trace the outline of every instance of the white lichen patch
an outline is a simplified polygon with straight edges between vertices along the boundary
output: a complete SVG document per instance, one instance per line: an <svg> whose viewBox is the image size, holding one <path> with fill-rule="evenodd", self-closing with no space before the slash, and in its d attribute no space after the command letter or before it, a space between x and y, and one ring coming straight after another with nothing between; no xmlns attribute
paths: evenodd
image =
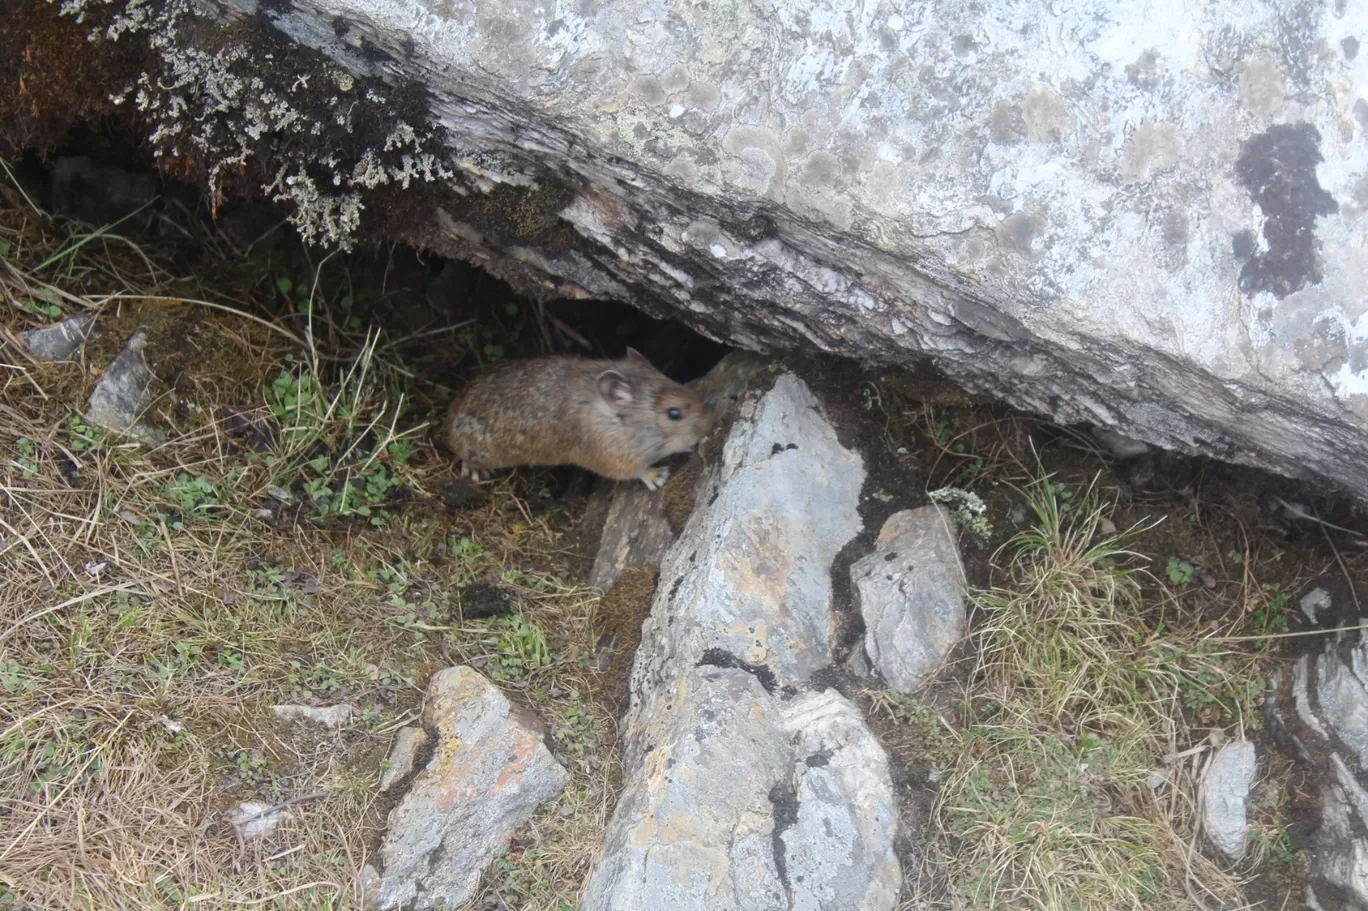
<svg viewBox="0 0 1368 911"><path fill-rule="evenodd" d="M276 167L274 179L260 188L269 198L292 203L291 220L307 243L350 248L364 207L359 193L394 183L407 189L414 183L445 181L456 173L444 156L444 132L415 126L392 115L387 95L369 86L361 98L332 95L309 101L311 79L348 94L356 87L356 77L320 60L286 64L268 53L257 56L240 43L211 52L183 38L183 26L198 13L188 0L64 0L60 12L83 23L92 7L120 4L106 28L90 33L92 42L127 40L137 35L147 42L161 62L159 71L141 73L133 85L114 95L119 103L131 98L136 109L152 123L149 140L157 157L191 157L205 163L210 199L221 199L225 177L244 173L253 159L271 158L256 164ZM379 148L366 148L356 124L394 122ZM357 138L350 153L320 139L340 133Z"/></svg>

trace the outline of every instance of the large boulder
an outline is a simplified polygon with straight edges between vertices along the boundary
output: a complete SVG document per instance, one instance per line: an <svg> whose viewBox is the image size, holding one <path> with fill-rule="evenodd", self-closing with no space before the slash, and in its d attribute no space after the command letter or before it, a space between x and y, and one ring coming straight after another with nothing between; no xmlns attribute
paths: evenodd
<svg viewBox="0 0 1368 911"><path fill-rule="evenodd" d="M324 244L350 243L368 218L378 232L480 262L532 292L622 299L683 318L713 336L754 350L802 345L892 364L928 354L964 384L1067 422L1089 422L1164 446L1323 479L1368 494L1368 135L1368 4L1343 0L1025 3L1005 0L872 4L814 0L664 4L611 0L565 6L513 0L67 0L59 9L89 19L90 53L111 53L112 41L146 43L143 71L128 83L87 89L135 111L167 167L201 177L211 189L261 192L291 205L304 236ZM46 93L65 71L58 60L46 82L18 52L0 62ZM13 135L37 135L38 101L15 108Z"/></svg>

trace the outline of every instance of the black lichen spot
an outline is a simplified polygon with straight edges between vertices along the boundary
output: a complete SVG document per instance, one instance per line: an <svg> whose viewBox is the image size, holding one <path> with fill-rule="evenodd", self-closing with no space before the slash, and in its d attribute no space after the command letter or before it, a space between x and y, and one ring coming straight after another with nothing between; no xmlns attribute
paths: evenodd
<svg viewBox="0 0 1368 911"><path fill-rule="evenodd" d="M1268 252L1250 255L1240 270L1240 288L1246 295L1265 290L1281 299L1311 283L1320 283L1322 276L1314 230L1316 217L1337 212L1337 202L1319 185L1315 168L1324 160L1319 150L1320 133L1309 123L1276 125L1246 141L1235 167L1237 177L1264 214L1263 234Z"/></svg>
<svg viewBox="0 0 1368 911"><path fill-rule="evenodd" d="M769 792L768 797L773 809L772 849L777 874L786 891L790 890L786 860L786 851L782 836L784 832L798 821L799 804L796 792L792 785L786 782L781 782L774 785Z"/></svg>
<svg viewBox="0 0 1368 911"><path fill-rule="evenodd" d="M334 34L339 41L343 41L350 32L350 25L343 17L336 17L331 22Z"/></svg>
<svg viewBox="0 0 1368 911"><path fill-rule="evenodd" d="M1346 59L1350 61L1356 59L1360 46L1360 41L1354 36L1348 36L1341 41L1341 47Z"/></svg>
<svg viewBox="0 0 1368 911"><path fill-rule="evenodd" d="M1232 235L1232 254L1237 261L1243 262L1249 259L1255 254L1257 247L1257 240L1253 231L1243 230Z"/></svg>
<svg viewBox="0 0 1368 911"><path fill-rule="evenodd" d="M765 664L753 664L744 661L721 648L714 647L706 650L697 665L742 670L754 676L768 694L774 695L776 688L776 677L772 670Z"/></svg>
<svg viewBox="0 0 1368 911"><path fill-rule="evenodd" d="M809 768L824 767L828 765L833 755L832 749L823 749L807 757L805 763Z"/></svg>
<svg viewBox="0 0 1368 911"><path fill-rule="evenodd" d="M293 7L290 0L260 0L258 8L258 14L265 14L270 20L281 14L287 13L291 11Z"/></svg>
<svg viewBox="0 0 1368 911"><path fill-rule="evenodd" d="M397 65L398 61L395 60L394 56L364 35L360 35L359 51L363 59L372 64L379 65Z"/></svg>

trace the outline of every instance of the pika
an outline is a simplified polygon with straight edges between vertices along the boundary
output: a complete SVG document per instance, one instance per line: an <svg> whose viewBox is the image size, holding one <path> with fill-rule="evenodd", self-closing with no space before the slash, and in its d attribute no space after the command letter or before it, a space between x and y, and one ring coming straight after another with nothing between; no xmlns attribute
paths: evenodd
<svg viewBox="0 0 1368 911"><path fill-rule="evenodd" d="M511 362L476 378L452 403L447 418L447 442L461 465L461 476L480 480L492 470L527 465L576 465L613 480L639 479L652 491L664 485L669 470L653 464L668 455L691 451L712 427L712 417L699 395L661 374L641 353L629 348L624 359L613 361L557 356Z"/></svg>

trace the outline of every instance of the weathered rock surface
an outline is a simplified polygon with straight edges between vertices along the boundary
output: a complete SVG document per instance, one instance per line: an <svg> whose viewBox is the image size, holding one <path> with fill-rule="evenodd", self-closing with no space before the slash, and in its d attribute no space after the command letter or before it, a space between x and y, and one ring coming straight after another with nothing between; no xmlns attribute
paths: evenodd
<svg viewBox="0 0 1368 911"><path fill-rule="evenodd" d="M542 804L555 798L563 788L566 774L547 749L540 735L521 724L507 699L481 675L469 668L455 667L434 674L423 710L423 725L435 739L430 762L414 776L410 789L389 815L387 832L380 851L380 868L365 868L367 904L377 908L430 908L443 903L456 907L469 898L487 864L505 847L514 830Z"/></svg>
<svg viewBox="0 0 1368 911"><path fill-rule="evenodd" d="M379 786L382 792L388 792L398 784L412 772L419 752L428 740L428 733L421 728L413 727L405 727L397 732L388 759L388 763L383 772Z"/></svg>
<svg viewBox="0 0 1368 911"><path fill-rule="evenodd" d="M280 705L272 707L272 711L280 720L288 722L305 722L315 724L328 729L337 729L349 723L355 714L355 708L349 704L344 703L326 707L319 707L300 705Z"/></svg>
<svg viewBox="0 0 1368 911"><path fill-rule="evenodd" d="M95 326L95 317L91 314L78 314L67 318L56 324L22 332L20 336L26 346L34 356L40 359L54 361L67 359L80 350L92 333Z"/></svg>
<svg viewBox="0 0 1368 911"><path fill-rule="evenodd" d="M1206 771L1201 784L1201 807L1203 827L1212 844L1231 861L1239 861L1245 855L1247 832L1247 797L1257 769L1255 745L1249 741L1237 740L1224 744L1216 753Z"/></svg>
<svg viewBox="0 0 1368 911"><path fill-rule="evenodd" d="M700 479L696 509L661 565L661 578L632 675L632 705L625 722L625 787L609 826L603 858L591 878L582 909L633 908L756 911L763 909L887 909L896 902L901 876L892 846L897 813L885 754L852 705L834 691L805 692L813 673L829 664L831 561L860 526L856 509L865 472L860 458L842 447L806 385L783 375L768 394L745 401L717 462Z"/></svg>
<svg viewBox="0 0 1368 911"><path fill-rule="evenodd" d="M93 424L105 429L152 439L159 437L161 433L143 420L152 403L151 387L155 377L145 361L144 350L148 342L147 329L139 328L130 337L119 354L105 369L99 382L89 398L86 418Z"/></svg>
<svg viewBox="0 0 1368 911"><path fill-rule="evenodd" d="M771 4L653 6L622 0L570 7L509 0L295 0L176 0L151 7L140 0L72 0L61 7L74 16L98 7L114 16L95 39L147 40L150 60L137 84L93 87L141 113L157 153L198 169L216 194L231 173L291 207L304 236L323 243L348 242L372 216L406 241L481 263L533 293L616 298L681 316L713 336L755 349L808 346L891 364L929 353L964 384L1067 422L1091 422L1137 440L1329 480L1368 493L1368 266L1362 252L1368 207L1368 4L1293 0L1040 3L934 1L913 6L800 0ZM230 30L191 21L195 15L243 21ZM411 195L387 217L387 201L401 187Z"/></svg>
<svg viewBox="0 0 1368 911"><path fill-rule="evenodd" d="M1311 867L1306 899L1309 908L1368 910L1368 808L1368 642L1361 633L1328 642L1321 652L1303 656L1288 674L1279 674L1266 704L1271 730L1291 744L1303 760L1313 768L1321 804L1320 826L1311 836Z"/></svg>
<svg viewBox="0 0 1368 911"><path fill-rule="evenodd" d="M605 514L602 535L588 581L589 586L604 591L608 590L621 571L629 565L658 565L674 537L664 514L661 495L636 482L612 484L602 483L596 489L590 500L604 500L600 505L591 503L590 510L597 505Z"/></svg>
<svg viewBox="0 0 1368 911"><path fill-rule="evenodd" d="M874 552L858 560L850 569L856 601L867 628L862 647L871 668L880 673L891 690L910 694L938 666L965 631L964 581L953 524L944 507L929 506L894 514L883 524Z"/></svg>

